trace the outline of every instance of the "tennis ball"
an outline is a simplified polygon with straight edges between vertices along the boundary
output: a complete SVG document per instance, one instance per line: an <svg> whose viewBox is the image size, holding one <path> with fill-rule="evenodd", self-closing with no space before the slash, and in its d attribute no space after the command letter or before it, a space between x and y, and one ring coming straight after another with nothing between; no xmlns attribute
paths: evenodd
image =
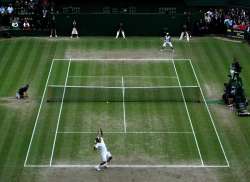
<svg viewBox="0 0 250 182"><path fill-rule="evenodd" d="M107 104L109 104L109 101L106 101Z"/></svg>

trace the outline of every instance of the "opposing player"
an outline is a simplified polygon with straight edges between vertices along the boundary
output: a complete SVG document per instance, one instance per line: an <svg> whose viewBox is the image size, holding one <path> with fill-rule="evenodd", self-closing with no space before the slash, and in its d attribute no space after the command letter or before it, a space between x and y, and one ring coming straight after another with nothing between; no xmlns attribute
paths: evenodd
<svg viewBox="0 0 250 182"><path fill-rule="evenodd" d="M71 38L75 37L78 38L78 32L76 26L77 28L77 24L75 20L73 22L73 26L71 36Z"/></svg>
<svg viewBox="0 0 250 182"><path fill-rule="evenodd" d="M182 30L179 40L182 40L184 36L185 37L186 37L188 43L190 40L190 36L188 31L187 26L188 25L184 24Z"/></svg>
<svg viewBox="0 0 250 182"><path fill-rule="evenodd" d="M172 44L171 35L170 37L169 33L166 33L165 37L164 35L164 41L162 46L162 50L166 48L168 46L166 45L171 46L169 47L173 50L174 49Z"/></svg>
<svg viewBox="0 0 250 182"><path fill-rule="evenodd" d="M123 23L120 23L117 31L116 36L115 38L118 39L120 32L122 35L124 40L126 37L125 36L125 32L123 26L124 28Z"/></svg>
<svg viewBox="0 0 250 182"><path fill-rule="evenodd" d="M104 141L103 137L103 133L101 127L98 132L98 134L96 138L95 137L95 141L94 150L98 150L100 153L101 160L100 164L96 166L96 170L99 171L104 168L107 168L107 166L110 162L112 160L112 156L110 152L108 150Z"/></svg>

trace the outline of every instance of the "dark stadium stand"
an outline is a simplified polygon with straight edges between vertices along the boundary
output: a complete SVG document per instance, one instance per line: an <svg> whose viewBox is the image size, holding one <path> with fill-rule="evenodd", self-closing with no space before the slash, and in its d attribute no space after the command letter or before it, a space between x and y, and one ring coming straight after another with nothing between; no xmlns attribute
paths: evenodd
<svg viewBox="0 0 250 182"><path fill-rule="evenodd" d="M0 21L1 25L9 27L9 32L14 35L49 35L50 19L54 13L56 16L56 26L59 35L68 36L71 30L73 19L77 19L79 26L79 31L80 35L113 35L115 27L120 21L124 22L127 35L147 35L156 36L160 35L163 31L167 30L173 35L179 35L183 24L187 24L189 29L193 35L216 34L222 34L226 33L224 22L226 13L230 7L240 7L244 6L248 15L246 7L250 7L250 1L246 0L237 0L239 1L228 0L157 0L149 2L141 0L126 0L121 1L109 0L85 0L87 1L73 0L70 1L66 0L35 0L31 1L17 0L3 0L0 5L6 7L12 2L14 9L14 13L10 16L6 14L2 15ZM212 7L213 10L223 9L220 19L220 23L212 22L211 25L204 20L203 15ZM239 38L248 38L244 29L227 28L228 37ZM31 26L30 32L23 31L23 26L24 18L28 20ZM11 24L16 20L20 26L14 28ZM237 22L237 17L233 19ZM150 20L151 24L148 23Z"/></svg>

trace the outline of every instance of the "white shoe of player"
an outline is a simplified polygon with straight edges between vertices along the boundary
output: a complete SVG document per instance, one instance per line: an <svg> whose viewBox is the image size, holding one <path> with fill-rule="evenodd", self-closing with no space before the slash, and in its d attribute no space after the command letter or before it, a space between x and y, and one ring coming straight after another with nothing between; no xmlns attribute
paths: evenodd
<svg viewBox="0 0 250 182"><path fill-rule="evenodd" d="M109 165L105 164L104 163L103 168L107 169L109 167L107 166Z"/></svg>
<svg viewBox="0 0 250 182"><path fill-rule="evenodd" d="M96 171L101 171L101 167L100 169L99 165L95 167Z"/></svg>

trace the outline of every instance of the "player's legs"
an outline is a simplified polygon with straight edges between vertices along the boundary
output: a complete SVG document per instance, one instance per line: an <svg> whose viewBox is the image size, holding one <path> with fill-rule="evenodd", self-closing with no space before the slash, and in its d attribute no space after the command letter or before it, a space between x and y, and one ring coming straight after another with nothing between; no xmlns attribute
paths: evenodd
<svg viewBox="0 0 250 182"><path fill-rule="evenodd" d="M102 162L98 165L95 167L97 171L99 171L104 167L107 165L107 161L104 161Z"/></svg>
<svg viewBox="0 0 250 182"><path fill-rule="evenodd" d="M73 27L71 34L71 38L73 38L74 34L74 29Z"/></svg>
<svg viewBox="0 0 250 182"><path fill-rule="evenodd" d="M110 152L108 151L106 156L107 162L108 163L110 163L111 159L112 161L112 156Z"/></svg>
<svg viewBox="0 0 250 182"><path fill-rule="evenodd" d="M16 96L16 98L19 99L22 97L20 95L17 91Z"/></svg>
<svg viewBox="0 0 250 182"><path fill-rule="evenodd" d="M72 39L75 35L78 39L78 32L76 28L73 28L71 36Z"/></svg>
<svg viewBox="0 0 250 182"><path fill-rule="evenodd" d="M121 32L124 39L125 39L125 32L122 30Z"/></svg>
<svg viewBox="0 0 250 182"><path fill-rule="evenodd" d="M167 42L164 42L162 45L163 48L166 48Z"/></svg>
<svg viewBox="0 0 250 182"><path fill-rule="evenodd" d="M173 49L173 46L171 42L167 42L169 46Z"/></svg>
<svg viewBox="0 0 250 182"><path fill-rule="evenodd" d="M108 151L108 153L105 153L101 154L101 160L102 162L98 165L96 166L96 170L99 171L103 168L107 166L107 159L109 155L107 154L109 153L111 157L111 155Z"/></svg>
<svg viewBox="0 0 250 182"><path fill-rule="evenodd" d="M53 35L53 29L51 29L50 33L50 37L54 36Z"/></svg>
<svg viewBox="0 0 250 182"><path fill-rule="evenodd" d="M184 35L184 32L181 32L181 34L179 40L182 40Z"/></svg>
<svg viewBox="0 0 250 182"><path fill-rule="evenodd" d="M56 29L54 29L55 37L57 37L57 34Z"/></svg>
<svg viewBox="0 0 250 182"><path fill-rule="evenodd" d="M120 32L120 30L118 30L116 36L116 40L119 36Z"/></svg>
<svg viewBox="0 0 250 182"><path fill-rule="evenodd" d="M190 39L188 32L186 32L186 36L188 43Z"/></svg>

